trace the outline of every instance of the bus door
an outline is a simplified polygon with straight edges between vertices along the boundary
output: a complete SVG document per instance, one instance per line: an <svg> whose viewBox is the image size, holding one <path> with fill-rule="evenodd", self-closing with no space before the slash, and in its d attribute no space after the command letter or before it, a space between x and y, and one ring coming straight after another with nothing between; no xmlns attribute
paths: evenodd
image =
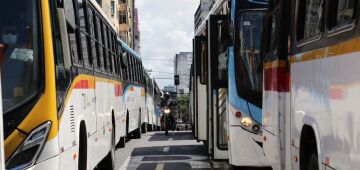
<svg viewBox="0 0 360 170"><path fill-rule="evenodd" d="M227 52L228 48L229 32L228 15L211 15L208 21L208 46L209 46L208 50L209 54L208 58L208 84L207 88L208 102L208 116L209 124L208 131L209 129L208 137L211 144L211 156L215 159L228 159L227 135L227 111L226 107L227 89L227 68L228 54Z"/></svg>
<svg viewBox="0 0 360 170"><path fill-rule="evenodd" d="M207 71L206 67L207 51L207 37L205 36L196 36L195 39L195 54L194 58L195 64L194 63L195 69L195 83L194 81L195 86L194 90L195 108L195 116L197 135L197 140L200 141L204 141L206 146L207 134L206 136L207 130L206 123L206 95Z"/></svg>

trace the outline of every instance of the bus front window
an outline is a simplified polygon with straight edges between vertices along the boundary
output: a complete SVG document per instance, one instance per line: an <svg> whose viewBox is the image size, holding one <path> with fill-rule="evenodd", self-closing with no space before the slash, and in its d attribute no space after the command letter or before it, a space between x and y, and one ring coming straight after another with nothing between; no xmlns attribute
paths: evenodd
<svg viewBox="0 0 360 170"><path fill-rule="evenodd" d="M35 0L13 0L9 1L6 1L6 5L0 5L0 44L4 47L2 52L1 65L3 104L4 114L5 114L25 103L30 99L33 98L37 91L39 82L38 63L38 55L36 30L37 26L36 9Z"/></svg>
<svg viewBox="0 0 360 170"><path fill-rule="evenodd" d="M266 13L263 11L249 11L247 12L240 12L236 21L235 45L235 49L237 72L237 78L238 90L239 96L241 96L250 102L260 107L262 98L262 81L263 58L260 54L261 45L262 37L262 32L263 20Z"/></svg>

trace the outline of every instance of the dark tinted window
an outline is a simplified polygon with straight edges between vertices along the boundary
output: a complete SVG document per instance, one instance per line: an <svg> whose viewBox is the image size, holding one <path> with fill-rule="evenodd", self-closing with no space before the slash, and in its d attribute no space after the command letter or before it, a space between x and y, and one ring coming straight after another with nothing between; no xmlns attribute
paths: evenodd
<svg viewBox="0 0 360 170"><path fill-rule="evenodd" d="M298 13L297 34L297 39L300 40L307 39L318 36L322 33L323 16L324 0L300 0L299 3Z"/></svg>
<svg viewBox="0 0 360 170"><path fill-rule="evenodd" d="M262 97L263 69L263 59L260 53L262 38L262 32L263 20L266 13L262 11L258 11L254 12L244 12L240 14L236 21L235 46L236 77L237 89L238 94L250 102L261 108Z"/></svg>
<svg viewBox="0 0 360 170"><path fill-rule="evenodd" d="M330 1L329 2L330 6L329 11L329 28L332 29L346 25L347 25L353 22L354 20L355 8L357 5L357 0L332 0Z"/></svg>

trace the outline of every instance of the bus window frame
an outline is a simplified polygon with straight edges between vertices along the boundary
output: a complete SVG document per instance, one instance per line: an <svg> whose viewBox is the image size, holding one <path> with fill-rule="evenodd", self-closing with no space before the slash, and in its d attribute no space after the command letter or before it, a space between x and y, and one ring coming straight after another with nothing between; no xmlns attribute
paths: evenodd
<svg viewBox="0 0 360 170"><path fill-rule="evenodd" d="M234 28L235 30L233 35L234 37L234 55L235 61L234 59L235 65L235 76L238 77L239 73L240 75L239 66L239 57L237 57L237 50L236 50L238 45L240 49L241 48L240 46L237 41L238 32L240 28L238 26L238 21L241 17L243 13L258 12L262 12L264 13L262 21L263 21L263 26L262 31L264 31L265 21L267 18L266 13L267 13L266 9L260 8L258 9L253 9L239 10L236 12ZM244 99L249 103L256 106L257 107L262 108L262 96L264 91L263 88L263 81L262 84L262 88L258 91L254 90L243 85L239 84L237 78L236 78L236 87L237 95ZM265 60L265 56L261 56L262 52L261 51L263 48L260 47L259 50L260 50L260 54L259 54L262 59L262 64ZM255 98L254 97L255 95L259 97ZM262 76L262 82L263 80L264 76L263 78ZM260 69L263 70L263 69L264 68Z"/></svg>
<svg viewBox="0 0 360 170"><path fill-rule="evenodd" d="M322 39L324 35L326 23L327 18L326 17L326 2L323 2L322 16L321 21L322 19L321 25L320 32L317 34L307 38L304 37L301 39L300 40L298 36L299 32L299 25L305 24L306 8L306 1L308 0L295 0L295 17L295 23L294 21L295 27L295 38L297 42L297 47L301 47L318 41ZM299 23L299 12L302 12L300 11L304 12L304 23L300 24ZM299 9L300 4L299 3L305 3L304 11ZM302 27L302 34L304 34L305 29L305 25L303 29ZM322 0L325 1L327 0Z"/></svg>
<svg viewBox="0 0 360 170"><path fill-rule="evenodd" d="M326 37L330 37L335 36L342 33L351 31L355 29L357 22L358 18L360 1L358 0L353 0L355 1L354 10L352 21L352 22L346 24L340 25L338 25L331 27L329 22L331 16L329 15L331 11L332 13L330 6L333 5L334 2L330 0L327 0L325 6L326 4L325 11L325 21ZM333 17L332 19L334 19Z"/></svg>

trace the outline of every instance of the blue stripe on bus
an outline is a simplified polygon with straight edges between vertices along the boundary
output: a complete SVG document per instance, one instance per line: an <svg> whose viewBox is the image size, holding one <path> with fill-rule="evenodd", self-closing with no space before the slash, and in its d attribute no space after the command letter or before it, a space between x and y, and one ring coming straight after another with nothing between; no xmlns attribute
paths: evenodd
<svg viewBox="0 0 360 170"><path fill-rule="evenodd" d="M118 44L119 42L123 49L124 50L128 53L135 57L139 60L141 60L141 59L140 55L139 55L124 42L119 38L117 38Z"/></svg>
<svg viewBox="0 0 360 170"><path fill-rule="evenodd" d="M229 73L228 71L229 77L228 81L229 99L229 103L232 105L241 112L251 116L251 118L261 125L262 125L262 109L248 102L244 99L238 96L236 84L235 75L234 50L232 46L229 50Z"/></svg>

